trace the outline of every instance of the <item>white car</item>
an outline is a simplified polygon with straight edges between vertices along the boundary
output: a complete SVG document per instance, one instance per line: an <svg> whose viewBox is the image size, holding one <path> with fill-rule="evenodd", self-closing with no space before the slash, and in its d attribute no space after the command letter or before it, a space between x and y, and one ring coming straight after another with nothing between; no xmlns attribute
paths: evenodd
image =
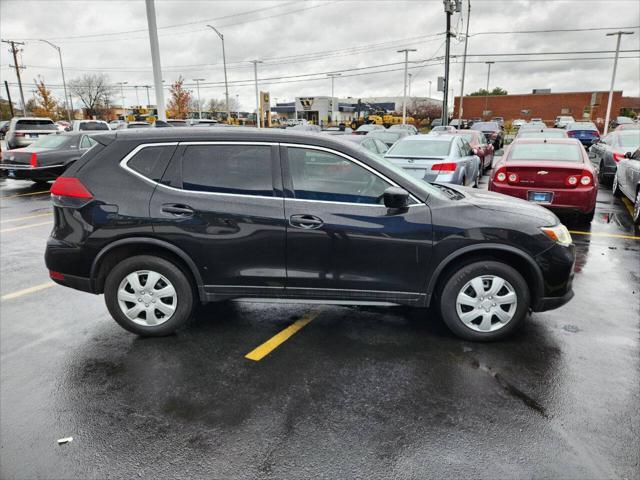
<svg viewBox="0 0 640 480"><path fill-rule="evenodd" d="M107 131L111 129L109 125L106 121L100 120L74 120L71 126L66 128L66 131L94 131L103 130Z"/></svg>
<svg viewBox="0 0 640 480"><path fill-rule="evenodd" d="M554 123L555 128L566 128L566 126L570 124L575 122L574 118L571 116L557 116Z"/></svg>
<svg viewBox="0 0 640 480"><path fill-rule="evenodd" d="M523 125L527 123L526 120L522 119L517 119L512 121L512 126L515 128L519 128Z"/></svg>

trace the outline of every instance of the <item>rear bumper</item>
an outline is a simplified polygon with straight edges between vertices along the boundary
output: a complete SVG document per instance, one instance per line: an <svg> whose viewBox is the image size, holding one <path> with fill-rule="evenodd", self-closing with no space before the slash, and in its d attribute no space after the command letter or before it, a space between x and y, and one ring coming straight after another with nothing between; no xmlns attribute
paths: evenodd
<svg viewBox="0 0 640 480"><path fill-rule="evenodd" d="M0 170L9 178L31 180L53 180L62 174L64 170L64 165L60 164L48 166L36 167L32 167L28 165L16 164L0 164Z"/></svg>
<svg viewBox="0 0 640 480"><path fill-rule="evenodd" d="M571 210L575 210L586 214L591 212L595 209L597 190L595 186L586 187L566 188L522 187L518 186L506 185L490 181L488 190L526 200L528 200L528 192L551 192L553 196L551 203L539 204L550 209Z"/></svg>
<svg viewBox="0 0 640 480"><path fill-rule="evenodd" d="M92 283L89 278L65 274L63 274L62 278L57 277L51 277L51 280L58 284L71 288L82 291L90 293L95 293L92 287Z"/></svg>

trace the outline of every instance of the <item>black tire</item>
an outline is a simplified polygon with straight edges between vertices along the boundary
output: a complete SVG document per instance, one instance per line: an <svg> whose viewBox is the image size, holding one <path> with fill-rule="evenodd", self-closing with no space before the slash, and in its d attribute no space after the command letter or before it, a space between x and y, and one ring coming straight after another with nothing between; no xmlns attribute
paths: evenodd
<svg viewBox="0 0 640 480"><path fill-rule="evenodd" d="M142 336L163 336L171 334L187 323L192 314L194 306L194 289L186 273L179 267L173 263L163 258L146 255L140 255L123 260L114 267L106 277L104 292L106 306L116 322L125 329ZM177 298L177 307L169 319L159 325L147 326L136 323L124 314L119 305L118 296L118 290L121 283L129 274L141 270L149 270L154 271L165 277L174 287Z"/></svg>
<svg viewBox="0 0 640 480"><path fill-rule="evenodd" d="M479 261L462 266L447 278L439 292L439 308L443 321L454 334L466 340L475 341L492 341L505 338L518 328L526 316L530 303L530 290L524 278L513 268L508 265L498 261ZM500 277L510 284L516 294L517 302L513 315L507 323L497 330L483 332L474 330L463 323L458 314L456 304L458 295L463 287L474 278L488 275L492 275Z"/></svg>
<svg viewBox="0 0 640 480"><path fill-rule="evenodd" d="M33 182L34 186L41 187L49 186L48 185L48 181L46 180L30 180Z"/></svg>
<svg viewBox="0 0 640 480"><path fill-rule="evenodd" d="M635 225L640 226L640 188L638 188L634 204L634 208L632 216L634 221Z"/></svg>
<svg viewBox="0 0 640 480"><path fill-rule="evenodd" d="M585 214L581 214L579 217L579 221L584 224L589 224L593 221L595 214L595 209L590 212Z"/></svg>
<svg viewBox="0 0 640 480"><path fill-rule="evenodd" d="M612 192L614 196L619 197L623 194L622 193L619 187L618 180L617 172L616 171L612 184Z"/></svg>

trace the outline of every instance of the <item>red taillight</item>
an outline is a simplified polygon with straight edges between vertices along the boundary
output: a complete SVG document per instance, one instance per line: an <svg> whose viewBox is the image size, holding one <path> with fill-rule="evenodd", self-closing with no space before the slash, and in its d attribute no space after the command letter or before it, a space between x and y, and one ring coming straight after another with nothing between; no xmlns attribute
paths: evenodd
<svg viewBox="0 0 640 480"><path fill-rule="evenodd" d="M587 173L583 172L583 174L581 178L580 179L580 184L583 186L588 186L593 184L593 179L591 175Z"/></svg>
<svg viewBox="0 0 640 480"><path fill-rule="evenodd" d="M575 132L573 131L568 131L566 132L568 137L573 137L575 136Z"/></svg>
<svg viewBox="0 0 640 480"><path fill-rule="evenodd" d="M495 177L496 181L503 182L507 179L507 176L505 172L501 171L495 175Z"/></svg>
<svg viewBox="0 0 640 480"><path fill-rule="evenodd" d="M508 179L509 183L518 183L519 181L519 176L515 173L511 173L508 175Z"/></svg>
<svg viewBox="0 0 640 480"><path fill-rule="evenodd" d="M615 162L619 162L626 157L625 156L623 153L618 153L614 152L613 155L613 159Z"/></svg>
<svg viewBox="0 0 640 480"><path fill-rule="evenodd" d="M64 278L65 278L63 274L59 272L53 271L50 270L49 273L50 278L56 280L64 280Z"/></svg>
<svg viewBox="0 0 640 480"><path fill-rule="evenodd" d="M578 183L578 176L574 175L569 175L565 180L565 185L569 187L575 187Z"/></svg>
<svg viewBox="0 0 640 480"><path fill-rule="evenodd" d="M478 155L478 150L477 148L473 148L472 151L474 155Z"/></svg>
<svg viewBox="0 0 640 480"><path fill-rule="evenodd" d="M34 151L31 155L30 160L30 166L32 167L36 167L38 166L37 155Z"/></svg>
<svg viewBox="0 0 640 480"><path fill-rule="evenodd" d="M51 195L56 196L77 198L91 200L93 196L80 181L79 179L72 177L58 177L51 188Z"/></svg>
<svg viewBox="0 0 640 480"><path fill-rule="evenodd" d="M593 137L595 138L598 137L599 139L600 135L598 131L594 131L593 133Z"/></svg>
<svg viewBox="0 0 640 480"><path fill-rule="evenodd" d="M15 135L15 137L24 137L25 135L24 133L16 132Z"/></svg>
<svg viewBox="0 0 640 480"><path fill-rule="evenodd" d="M496 134L495 132L491 134L491 138L493 139L497 138L498 134L497 136L497 132Z"/></svg>
<svg viewBox="0 0 640 480"><path fill-rule="evenodd" d="M449 162L445 163L437 163L432 166L431 169L435 171L451 171L451 172L456 170L457 164L452 162Z"/></svg>

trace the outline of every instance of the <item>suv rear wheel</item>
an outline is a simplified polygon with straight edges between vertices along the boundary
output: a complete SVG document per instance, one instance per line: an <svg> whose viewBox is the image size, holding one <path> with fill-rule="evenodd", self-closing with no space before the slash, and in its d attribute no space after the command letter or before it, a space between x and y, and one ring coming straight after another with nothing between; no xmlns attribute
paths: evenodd
<svg viewBox="0 0 640 480"><path fill-rule="evenodd" d="M490 341L503 338L513 332L524 319L529 308L530 294L526 281L515 269L503 263L495 261L487 261L468 264L462 267L449 277L441 290L440 299L440 310L443 320L452 332L466 340L479 341Z"/></svg>
<svg viewBox="0 0 640 480"><path fill-rule="evenodd" d="M121 261L111 270L106 279L104 292L106 305L113 318L125 329L142 336L161 336L170 334L185 324L192 314L194 299L193 288L186 274L177 266L171 262L162 258L151 256L136 256Z"/></svg>

